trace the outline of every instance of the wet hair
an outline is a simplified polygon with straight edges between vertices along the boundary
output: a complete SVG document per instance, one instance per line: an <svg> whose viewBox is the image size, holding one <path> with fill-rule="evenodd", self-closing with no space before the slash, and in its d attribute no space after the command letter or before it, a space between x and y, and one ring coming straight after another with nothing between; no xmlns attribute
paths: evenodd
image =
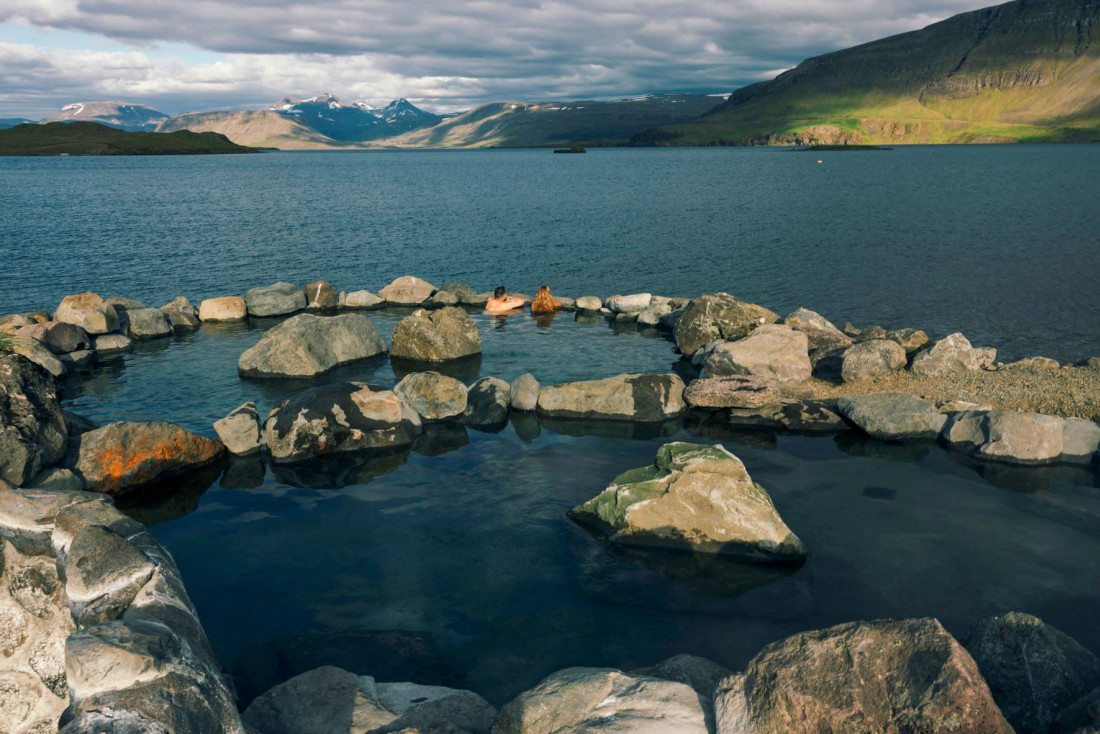
<svg viewBox="0 0 1100 734"><path fill-rule="evenodd" d="M493 297L496 299L500 299L504 297L507 293L505 286L499 286L494 290Z"/></svg>
<svg viewBox="0 0 1100 734"><path fill-rule="evenodd" d="M552 313L557 310L548 285L543 285L539 287L535 297L531 304L531 310L532 314L541 314Z"/></svg>

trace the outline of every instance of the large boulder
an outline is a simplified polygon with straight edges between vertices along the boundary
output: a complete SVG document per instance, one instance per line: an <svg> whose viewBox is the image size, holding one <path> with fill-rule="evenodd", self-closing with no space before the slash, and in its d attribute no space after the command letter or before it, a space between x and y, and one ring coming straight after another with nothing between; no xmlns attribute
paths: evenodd
<svg viewBox="0 0 1100 734"><path fill-rule="evenodd" d="M272 459L278 462L292 462L323 456L369 450L393 450L410 446L422 431L422 423L416 411L393 392L359 383L335 383L308 390L281 404L270 413L265 423L264 438Z"/></svg>
<svg viewBox="0 0 1100 734"><path fill-rule="evenodd" d="M41 323L31 324L18 329L17 335L31 338L39 342L51 352L58 355L92 349L92 341L88 334L82 327L72 324L53 321Z"/></svg>
<svg viewBox="0 0 1100 734"><path fill-rule="evenodd" d="M539 415L562 418L628 421L642 423L657 423L677 417L687 408L683 398L684 384L678 374L625 374L599 380L576 382L542 388L539 393L537 408Z"/></svg>
<svg viewBox="0 0 1100 734"><path fill-rule="evenodd" d="M1093 421L1077 418L1064 418L1061 461L1087 464L1092 461L1100 448L1100 425Z"/></svg>
<svg viewBox="0 0 1100 734"><path fill-rule="evenodd" d="M388 303L399 305L417 305L422 303L430 297L437 289L434 285L414 276L401 276L379 291L378 295Z"/></svg>
<svg viewBox="0 0 1100 734"><path fill-rule="evenodd" d="M929 402L916 396L902 393L872 393L837 398L837 408L840 413L864 432L875 438L886 440L918 438L933 438L938 436L948 417L942 414Z"/></svg>
<svg viewBox="0 0 1100 734"><path fill-rule="evenodd" d="M655 734L707 734L706 718L699 695L687 684L626 673L614 669L592 668L569 668L551 674L532 689L521 694L502 708L494 729L494 734Z"/></svg>
<svg viewBox="0 0 1100 734"><path fill-rule="evenodd" d="M697 379L689 383L684 393L684 398L688 404L695 407L712 408L757 408L780 403L781 397L776 382L762 377L738 375Z"/></svg>
<svg viewBox="0 0 1100 734"><path fill-rule="evenodd" d="M490 427L501 426L507 422L510 409L510 398L511 386L502 379L491 377L484 377L473 383L469 388L467 394L467 405L461 420L468 425L478 427Z"/></svg>
<svg viewBox="0 0 1100 734"><path fill-rule="evenodd" d="M599 531L617 544L672 548L732 556L755 562L799 562L807 556L806 548L784 523L767 492L752 480L742 462L720 445L704 445L674 442L660 447L653 465L629 471L615 478L603 492L569 512L572 518Z"/></svg>
<svg viewBox="0 0 1100 734"><path fill-rule="evenodd" d="M720 339L740 339L762 324L774 323L779 320L778 315L758 305L744 302L727 293L719 293L700 296L692 300L683 310L674 328L674 338L678 347L683 354L690 356L707 343Z"/></svg>
<svg viewBox="0 0 1100 734"><path fill-rule="evenodd" d="M199 436L171 423L159 422L142 423L130 422L117 422L83 433L66 456L66 463L83 479L89 490L115 495L138 489L152 482L198 469L222 458L226 449L220 441Z"/></svg>
<svg viewBox="0 0 1100 734"><path fill-rule="evenodd" d="M0 354L0 479L14 486L20 486L30 481L44 468L60 460L64 455L67 447L68 433L57 395L58 386L54 379L22 356L10 354Z"/></svg>
<svg viewBox="0 0 1100 734"><path fill-rule="evenodd" d="M876 339L858 343L845 350L842 357L841 376L846 383L889 374L905 368L907 361L905 349L895 341Z"/></svg>
<svg viewBox="0 0 1100 734"><path fill-rule="evenodd" d="M971 628L965 644L978 666L1004 716L1019 734L1045 734L1062 711L1100 684L1100 659L1068 636L1034 616L1017 612L1010 612L1003 615L982 619Z"/></svg>
<svg viewBox="0 0 1100 734"><path fill-rule="evenodd" d="M735 341L722 343L716 346L704 363L705 377L740 375L756 376L781 383L793 383L802 382L811 378L812 368L808 352L808 341L806 335L787 326L776 324L767 324L758 327L746 337Z"/></svg>
<svg viewBox="0 0 1100 734"><path fill-rule="evenodd" d="M245 320L248 315L247 305L243 298L235 296L217 297L201 301L199 308L199 319L204 322L233 322Z"/></svg>
<svg viewBox="0 0 1100 734"><path fill-rule="evenodd" d="M170 336L174 330L168 314L158 309L141 309L127 310L127 334L136 339L149 339Z"/></svg>
<svg viewBox="0 0 1100 734"><path fill-rule="evenodd" d="M259 317L270 317L288 315L307 308L307 299L305 293L295 285L283 281L272 285L254 288L248 291L244 297L248 315Z"/></svg>
<svg viewBox="0 0 1100 734"><path fill-rule="evenodd" d="M482 350L482 343L476 324L462 308L450 307L431 311L420 309L400 321L393 329L391 339L391 357L426 363L447 361L480 354Z"/></svg>
<svg viewBox="0 0 1100 734"><path fill-rule="evenodd" d="M421 417L424 421L439 421L457 417L465 411L467 406L467 388L462 382L436 372L426 371L407 374L394 388L394 393L411 406Z"/></svg>
<svg viewBox="0 0 1100 734"><path fill-rule="evenodd" d="M266 332L259 342L241 355L238 366L241 376L257 378L296 378L313 377L345 364L386 353L386 344L369 318L361 314L350 313L337 316L325 317L309 314L301 314L293 317Z"/></svg>
<svg viewBox="0 0 1100 734"><path fill-rule="evenodd" d="M97 294L90 292L66 297L61 302L54 315L54 320L59 322L73 324L82 328L89 334L94 335L104 334L118 331L120 327L119 317L114 307L106 302Z"/></svg>
<svg viewBox="0 0 1100 734"><path fill-rule="evenodd" d="M258 452L262 444L262 427L256 404L252 402L247 402L236 409L223 418L213 423L213 427L229 452L235 455L246 455Z"/></svg>
<svg viewBox="0 0 1100 734"><path fill-rule="evenodd" d="M716 694L717 734L855 734L865 732L902 732L1007 734L1013 730L998 708L972 657L934 618L847 623L822 630L804 632L766 646L749 663L743 673L723 680Z"/></svg>
<svg viewBox="0 0 1100 734"><path fill-rule="evenodd" d="M996 350L988 348L975 349L962 333L954 333L938 341L931 347L916 354L910 368L914 375L922 377L937 377L945 375L977 371L991 366L996 356Z"/></svg>

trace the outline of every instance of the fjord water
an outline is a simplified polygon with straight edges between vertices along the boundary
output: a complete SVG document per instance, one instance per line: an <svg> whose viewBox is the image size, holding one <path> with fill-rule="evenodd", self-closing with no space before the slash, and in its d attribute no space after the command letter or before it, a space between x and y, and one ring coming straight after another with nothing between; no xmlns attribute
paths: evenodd
<svg viewBox="0 0 1100 734"><path fill-rule="evenodd" d="M781 435L692 420L657 431L631 431L613 424L554 423L518 415L499 433L434 427L409 454L287 470L245 460L156 506L132 509L172 551L220 658L248 698L302 664L333 663L385 677L469 687L498 705L555 669L573 665L641 667L678 653L701 654L735 669L767 643L794 632L857 619L935 615L960 638L978 617L1013 610L1035 613L1100 653L1100 489L1095 468L982 466L930 444L891 445L857 438ZM644 290L676 296L723 289L783 312L805 304L836 320L921 327L940 335L957 328L1010 358L1038 353L1066 359L1100 354L1095 185L1100 146L1001 146L812 155L764 150L597 150L585 156L554 156L546 151L262 155L248 157L0 160L0 238L9 268L0 284L0 312L52 307L66 294L88 289L161 303L180 293L197 300L283 279L301 284L323 276L342 288L377 288L401 273L527 290L547 281L563 296ZM662 442L677 440L721 442L741 458L811 553L799 569L760 569L690 555L624 552L577 528L564 514L624 470L650 463ZM171 420L209 436L212 422L246 400L257 400L262 413L313 382L241 381L236 360L275 321L257 320L245 325L208 325L192 336L150 342L66 382L66 406L96 420ZM634 371L685 369L661 335L562 314L542 325L526 315L496 321L476 314L485 354L448 370L467 383L486 375L509 379L530 370L544 385ZM325 376L393 385L402 369L380 357ZM368 312L385 337L403 313Z"/></svg>

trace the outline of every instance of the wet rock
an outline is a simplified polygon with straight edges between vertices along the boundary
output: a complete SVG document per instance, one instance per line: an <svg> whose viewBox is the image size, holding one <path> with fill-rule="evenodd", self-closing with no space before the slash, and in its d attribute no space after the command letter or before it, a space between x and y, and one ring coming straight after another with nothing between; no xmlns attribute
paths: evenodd
<svg viewBox="0 0 1100 734"><path fill-rule="evenodd" d="M14 486L20 486L34 477L44 468L60 460L66 451L68 433L58 399L58 383L21 355L0 354L0 478Z"/></svg>
<svg viewBox="0 0 1100 734"><path fill-rule="evenodd" d="M197 315L183 310L174 310L166 313L173 335L183 335L195 332L201 327L201 322Z"/></svg>
<svg viewBox="0 0 1100 734"><path fill-rule="evenodd" d="M403 319L394 327L391 338L391 355L395 358L424 363L449 361L482 353L482 343L476 324L462 308L452 307L431 311L421 309Z"/></svg>
<svg viewBox="0 0 1100 734"><path fill-rule="evenodd" d="M575 304L577 309L581 311L598 312L603 306L603 301L599 297L593 296L583 296L576 299Z"/></svg>
<svg viewBox="0 0 1100 734"><path fill-rule="evenodd" d="M309 314L299 314L267 331L257 344L244 352L238 362L239 373L244 377L263 378L313 377L345 364L373 357L385 353L386 344L369 318L362 314L348 314L326 317Z"/></svg>
<svg viewBox="0 0 1100 734"><path fill-rule="evenodd" d="M891 340L876 340L862 341L843 352L841 374L844 382L852 382L892 373L904 369L907 363L906 350L899 344Z"/></svg>
<svg viewBox="0 0 1100 734"><path fill-rule="evenodd" d="M385 301L377 295L366 290L358 290L347 294L342 304L344 308L351 309L374 309L382 307Z"/></svg>
<svg viewBox="0 0 1100 734"><path fill-rule="evenodd" d="M641 294L625 295L617 295L611 297L603 304L614 313L628 313L637 314L649 307L653 299L652 294L646 293Z"/></svg>
<svg viewBox="0 0 1100 734"><path fill-rule="evenodd" d="M245 320L248 315L248 310L244 299L236 296L229 296L202 300L199 307L199 319L204 322L232 322Z"/></svg>
<svg viewBox="0 0 1100 734"><path fill-rule="evenodd" d="M671 313L672 309L668 303L654 303L646 308L637 315L637 323L642 326L657 327L660 323L662 318Z"/></svg>
<svg viewBox="0 0 1100 734"><path fill-rule="evenodd" d="M893 621L853 622L826 629L801 633L768 645L751 660L743 673L723 680L715 696L718 734L758 734L846 732L1011 732L971 656L933 618Z"/></svg>
<svg viewBox="0 0 1100 734"><path fill-rule="evenodd" d="M689 383L684 393L684 399L691 406L709 408L756 408L768 405L777 405L780 401L780 392L775 382L763 377L751 376L726 376L698 379Z"/></svg>
<svg viewBox="0 0 1100 734"><path fill-rule="evenodd" d="M757 327L750 335L736 341L722 343L716 346L704 364L705 377L716 377L732 375L751 375L782 383L802 382L811 378L812 368L808 353L808 341L805 335L784 325L768 324Z"/></svg>
<svg viewBox="0 0 1100 734"><path fill-rule="evenodd" d="M978 666L1004 716L1019 734L1041 734L1047 732L1062 711L1100 684L1100 660L1068 636L1034 616L1016 612L983 619L970 628L966 642L966 648Z"/></svg>
<svg viewBox="0 0 1100 734"><path fill-rule="evenodd" d="M116 422L80 435L78 447L66 457L66 464L82 477L89 490L115 495L135 490L154 481L190 472L219 460L224 456L225 448L220 441L198 436L174 424L161 422L142 423L130 422Z"/></svg>
<svg viewBox="0 0 1100 734"><path fill-rule="evenodd" d="M90 292L66 297L62 301L54 315L54 320L59 322L73 324L82 328L90 335L97 335L120 331L120 325L119 318L114 306L110 305L97 294Z"/></svg>
<svg viewBox="0 0 1100 734"><path fill-rule="evenodd" d="M848 430L849 426L842 416L835 410L835 403L829 404L818 401L801 401L784 404L781 409L781 421L783 426L789 430L797 432L808 433L835 432Z"/></svg>
<svg viewBox="0 0 1100 734"><path fill-rule="evenodd" d="M289 315L305 309L308 303L305 293L295 285L283 281L272 285L254 288L248 291L243 298L248 315L258 317L271 317ZM199 314L203 321L208 320Z"/></svg>
<svg viewBox="0 0 1100 734"><path fill-rule="evenodd" d="M1077 463L1089 463L1100 449L1100 426L1093 421L1077 418L1064 418L1064 423L1062 441L1062 453L1059 460Z"/></svg>
<svg viewBox="0 0 1100 734"><path fill-rule="evenodd" d="M975 349L962 333L955 333L936 342L932 347L920 352L915 355L910 369L915 375L923 377L935 377L952 374L977 371L991 366L996 356L996 351L991 349Z"/></svg>
<svg viewBox="0 0 1100 734"><path fill-rule="evenodd" d="M467 406L467 388L459 381L436 372L413 372L402 379L394 388L394 393L414 409L424 421L439 421L457 417L463 413Z"/></svg>
<svg viewBox="0 0 1100 734"><path fill-rule="evenodd" d="M67 354L59 355L58 359L64 364L67 372L88 368L97 363L97 353L91 350L83 350Z"/></svg>
<svg viewBox="0 0 1100 734"><path fill-rule="evenodd" d="M94 349L99 354L109 354L133 351L133 340L128 336L121 334L109 334L96 337L94 341Z"/></svg>
<svg viewBox="0 0 1100 734"><path fill-rule="evenodd" d="M682 683L624 673L613 669L591 668L569 668L549 675L534 688L521 694L503 708L494 728L494 734L557 734L565 731L580 734L617 734L629 732L636 734L707 734L706 718L699 695L690 687Z"/></svg>
<svg viewBox="0 0 1100 734"><path fill-rule="evenodd" d="M33 324L20 328L16 333L20 336L29 337L39 342L54 354L60 355L83 350L89 350L92 346L92 341L88 334L80 326L62 322L51 321Z"/></svg>
<svg viewBox="0 0 1100 734"><path fill-rule="evenodd" d="M22 336L14 336L11 340L10 352L25 358L36 365L49 374L57 378L63 377L68 371L64 362L36 340Z"/></svg>
<svg viewBox="0 0 1100 734"><path fill-rule="evenodd" d="M507 423L511 400L511 389L510 384L498 378L486 377L480 379L471 385L467 393L467 406L462 417L463 422L468 425L478 427L491 427L502 426Z"/></svg>
<svg viewBox="0 0 1100 734"><path fill-rule="evenodd" d="M437 289L434 285L413 276L401 276L379 291L378 295L388 303L399 305L418 305L427 300Z"/></svg>
<svg viewBox="0 0 1100 734"><path fill-rule="evenodd" d="M304 290L307 298L307 307L311 309L322 310L335 310L340 306L339 292L328 281L320 280L311 283L306 286Z"/></svg>
<svg viewBox="0 0 1100 734"><path fill-rule="evenodd" d="M308 390L281 404L267 418L264 429L264 438L272 459L277 462L293 462L321 456L368 450L393 450L411 445L422 430L421 419L415 410L393 392L357 383L335 383Z"/></svg>
<svg viewBox="0 0 1100 734"><path fill-rule="evenodd" d="M676 442L662 446L653 465L626 472L618 477L601 494L569 512L571 517L602 532L613 542L621 544L675 548L699 552L723 554L756 562L783 562L800 561L808 555L802 543L783 522L766 491L753 482L742 462L720 445L702 445Z"/></svg>
<svg viewBox="0 0 1100 734"><path fill-rule="evenodd" d="M561 310L565 312L572 312L577 310L575 300L569 297L559 296L556 299L562 303Z"/></svg>
<svg viewBox="0 0 1100 734"><path fill-rule="evenodd" d="M148 339L169 336L173 333L173 328L166 313L158 309L142 308L127 311L128 322L127 329L128 335L136 339Z"/></svg>
<svg viewBox="0 0 1100 734"><path fill-rule="evenodd" d="M537 408L540 389L539 383L531 373L526 373L513 380L510 386L510 404L513 409L519 411L533 411Z"/></svg>
<svg viewBox="0 0 1100 734"><path fill-rule="evenodd" d="M677 346L683 354L690 356L707 343L720 339L726 340L743 338L759 325L776 323L780 319L776 314L758 305L743 302L726 293L704 295L694 299L685 307L675 326L674 335Z"/></svg>
<svg viewBox="0 0 1100 734"><path fill-rule="evenodd" d="M101 526L92 525L78 531L68 548L65 563L65 589L73 619L81 627L119 618L133 600L141 588L151 578L155 567L149 558L119 535Z"/></svg>
<svg viewBox="0 0 1100 734"><path fill-rule="evenodd" d="M926 333L922 330L910 328L891 330L886 333L886 338L899 344L905 351L907 355L911 355L922 349L929 344L930 340Z"/></svg>
<svg viewBox="0 0 1100 734"><path fill-rule="evenodd" d="M864 432L875 438L886 440L917 438L933 438L938 435L946 422L946 417L937 411L932 404L916 396L900 393L875 393L842 397L837 400L837 407L840 413Z"/></svg>
<svg viewBox="0 0 1100 734"><path fill-rule="evenodd" d="M576 382L542 388L539 393L537 408L539 414L551 417L630 421L642 423L657 423L679 416L687 408L683 398L684 385L679 375L668 374L625 374L599 380Z"/></svg>
<svg viewBox="0 0 1100 734"><path fill-rule="evenodd" d="M439 308L451 306L456 306L460 304L460 299L454 294L444 290L440 290L435 292L426 303L427 306L433 308Z"/></svg>
<svg viewBox="0 0 1100 734"><path fill-rule="evenodd" d="M213 424L214 429L230 453L236 455L246 455L258 452L262 444L262 427L255 402L247 402Z"/></svg>

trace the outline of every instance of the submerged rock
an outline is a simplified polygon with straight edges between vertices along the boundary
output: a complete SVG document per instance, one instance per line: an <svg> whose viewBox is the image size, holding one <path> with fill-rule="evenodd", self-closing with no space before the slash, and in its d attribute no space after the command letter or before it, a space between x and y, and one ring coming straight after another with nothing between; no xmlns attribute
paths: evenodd
<svg viewBox="0 0 1100 734"><path fill-rule="evenodd" d="M0 479L14 486L20 486L34 478L44 468L58 461L64 456L67 446L68 432L58 398L58 386L55 380L22 356L9 354L0 354Z"/></svg>
<svg viewBox="0 0 1100 734"><path fill-rule="evenodd" d="M923 377L935 377L952 374L978 371L991 366L996 357L996 349L975 349L962 333L955 333L938 341L931 347L915 355L910 369L915 375Z"/></svg>
<svg viewBox="0 0 1100 734"><path fill-rule="evenodd" d="M513 380L510 386L510 403L512 408L519 411L533 411L537 408L540 389L539 383L531 373L526 373Z"/></svg>
<svg viewBox="0 0 1100 734"><path fill-rule="evenodd" d="M272 459L281 462L294 462L316 457L366 450L392 450L410 446L422 431L421 419L415 410L393 392L358 383L335 383L308 390L281 404L269 414L264 426L264 438Z"/></svg>
<svg viewBox="0 0 1100 734"><path fill-rule="evenodd" d="M844 351L842 359L841 376L845 382L852 382L873 377L885 375L904 369L907 362L905 349L895 341L889 340L875 339L858 343Z"/></svg>
<svg viewBox="0 0 1100 734"><path fill-rule="evenodd" d="M502 426L507 422L510 409L511 388L508 382L494 377L485 377L478 380L469 387L467 394L467 406L462 417L463 422L468 425L478 427L489 427Z"/></svg>
<svg viewBox="0 0 1100 734"><path fill-rule="evenodd" d="M242 376L255 378L312 377L348 363L373 357L386 352L386 344L369 318L360 314L348 314L326 317L309 314L300 314L267 331L257 344L244 352L239 359L238 368Z"/></svg>
<svg viewBox="0 0 1100 734"><path fill-rule="evenodd" d="M251 289L245 294L244 299L248 315L259 317L269 317L289 315L307 308L307 299L305 293L295 285L283 281L269 286L263 286Z"/></svg>
<svg viewBox="0 0 1100 734"><path fill-rule="evenodd" d="M872 393L842 397L837 400L837 407L840 413L867 434L875 438L886 440L917 438L935 438L946 423L947 417L937 411L932 404L916 396L902 393Z"/></svg>
<svg viewBox="0 0 1100 734"><path fill-rule="evenodd" d="M467 406L467 389L462 382L436 372L428 371L411 373L403 378L394 388L394 393L407 403L426 421L439 421L457 417L463 413Z"/></svg>
<svg viewBox="0 0 1100 734"><path fill-rule="evenodd" d="M708 408L756 408L780 403L780 392L775 382L764 377L735 375L731 376L715 377L693 380L685 389L684 398L689 405Z"/></svg>
<svg viewBox="0 0 1100 734"><path fill-rule="evenodd" d="M703 363L706 378L733 375L751 375L782 383L802 382L810 378L812 370L808 352L808 340L804 334L784 325L768 324L757 327L750 335L736 341L719 343Z"/></svg>
<svg viewBox="0 0 1100 734"><path fill-rule="evenodd" d="M643 423L657 423L677 417L685 411L686 405L683 398L684 384L678 374L625 374L599 380L576 382L542 388L539 394L537 408L539 414L550 417L629 421Z"/></svg>
<svg viewBox="0 0 1100 734"><path fill-rule="evenodd" d="M449 361L482 353L482 343L476 324L462 308L449 307L431 311L420 309L402 320L394 327L391 338L391 357L417 362L428 363Z"/></svg>
<svg viewBox="0 0 1100 734"><path fill-rule="evenodd" d="M97 294L90 292L66 297L62 301L54 315L54 320L59 322L73 324L82 328L90 335L97 335L115 332L120 330L120 323L118 315L114 307L106 302Z"/></svg>
<svg viewBox="0 0 1100 734"><path fill-rule="evenodd" d="M304 289L307 300L307 307L311 309L322 310L336 310L340 304L339 292L327 281L323 280L319 280L309 284Z"/></svg>
<svg viewBox="0 0 1100 734"><path fill-rule="evenodd" d="M166 477L189 472L221 459L225 451L224 445L219 441L196 435L174 424L161 422L144 423L128 422L117 422L83 433L75 446L66 457L66 463L83 479L89 490L114 495L125 493Z"/></svg>
<svg viewBox="0 0 1100 734"><path fill-rule="evenodd" d="M248 315L248 310L244 299L236 296L229 296L202 300L199 307L199 319L204 322L232 322L245 320Z"/></svg>
<svg viewBox="0 0 1100 734"><path fill-rule="evenodd" d="M690 356L707 343L720 339L726 340L743 338L758 326L777 322L779 318L776 314L758 305L744 302L727 293L704 295L694 299L684 308L675 326L674 335L677 346L683 354Z"/></svg>
<svg viewBox="0 0 1100 734"><path fill-rule="evenodd" d="M259 451L262 444L262 427L256 404L252 402L247 402L213 424L214 429L230 453L236 455L248 455Z"/></svg>
<svg viewBox="0 0 1100 734"><path fill-rule="evenodd" d="M825 629L801 633L768 645L752 659L742 674L723 679L715 696L718 734L816 734L823 732L964 732L1008 734L1012 730L998 708L972 657L934 618L892 621L854 622Z"/></svg>
<svg viewBox="0 0 1100 734"><path fill-rule="evenodd" d="M699 695L687 684L625 673L615 669L595 668L569 668L551 674L532 689L521 694L502 708L493 734L642 734L707 734L706 718Z"/></svg>
<svg viewBox="0 0 1100 734"><path fill-rule="evenodd" d="M620 544L675 548L728 555L756 562L799 562L807 556L806 548L784 523L766 491L753 482L742 462L720 445L673 443L660 447L654 465L629 471L619 476L601 494L570 511L571 518L600 530L612 541Z"/></svg>
<svg viewBox="0 0 1100 734"><path fill-rule="evenodd" d="M389 303L400 305L417 305L422 303L430 297L437 289L434 285L413 276L401 276L379 291L378 295Z"/></svg>

